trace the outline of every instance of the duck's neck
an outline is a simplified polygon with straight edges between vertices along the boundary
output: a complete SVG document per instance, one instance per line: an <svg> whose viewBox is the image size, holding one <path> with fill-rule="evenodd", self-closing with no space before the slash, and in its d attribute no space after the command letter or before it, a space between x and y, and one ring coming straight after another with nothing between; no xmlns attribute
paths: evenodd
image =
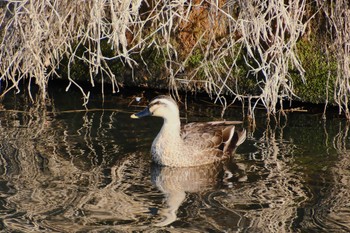
<svg viewBox="0 0 350 233"><path fill-rule="evenodd" d="M181 125L180 120L178 116L171 116L173 117L164 118L164 122L161 130L162 134L168 134L174 137L180 137L180 131Z"/></svg>

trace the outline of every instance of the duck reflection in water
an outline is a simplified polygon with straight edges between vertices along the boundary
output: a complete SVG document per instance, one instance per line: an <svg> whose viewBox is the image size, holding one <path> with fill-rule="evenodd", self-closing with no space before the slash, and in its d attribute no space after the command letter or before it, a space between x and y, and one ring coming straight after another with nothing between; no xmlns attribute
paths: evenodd
<svg viewBox="0 0 350 233"><path fill-rule="evenodd" d="M228 160L224 162L193 167L173 167L161 166L152 162L151 171L151 178L152 182L165 196L165 200L167 207L161 210L159 214L163 217L161 221L155 224L157 226L166 226L177 220L177 211L186 198L186 193L204 193L204 192L217 189L223 186L228 187L232 186L232 182L237 181L244 181L247 179L244 168L241 164L234 164Z"/></svg>

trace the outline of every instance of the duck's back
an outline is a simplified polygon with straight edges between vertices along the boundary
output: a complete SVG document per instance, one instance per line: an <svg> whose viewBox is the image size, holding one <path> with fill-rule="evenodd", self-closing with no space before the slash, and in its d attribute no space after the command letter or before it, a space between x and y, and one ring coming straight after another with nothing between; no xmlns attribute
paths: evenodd
<svg viewBox="0 0 350 233"><path fill-rule="evenodd" d="M239 131L236 130L235 126L242 123L238 121L215 121L211 122L200 122L190 123L183 126L181 132L181 136L185 143L187 145L196 149L198 153L202 152L203 156L205 155L217 157L218 159L225 155L231 154L236 147L243 143L246 137L245 130Z"/></svg>

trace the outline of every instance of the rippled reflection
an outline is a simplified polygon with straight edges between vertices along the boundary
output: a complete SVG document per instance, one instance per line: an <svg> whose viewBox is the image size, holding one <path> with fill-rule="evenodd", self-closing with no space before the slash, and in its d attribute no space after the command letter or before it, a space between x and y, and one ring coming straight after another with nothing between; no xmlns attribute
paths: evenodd
<svg viewBox="0 0 350 233"><path fill-rule="evenodd" d="M338 126L338 131L336 135L330 139L330 144L336 149L337 155L337 160L332 163L327 164L321 169L330 172L321 177L323 181L318 183L318 188L322 198L318 197L315 198L316 204L306 209L307 215L303 223L304 227L307 229L311 229L316 228L326 232L350 232L350 161L349 138L349 125L341 122Z"/></svg>
<svg viewBox="0 0 350 233"><path fill-rule="evenodd" d="M194 167L183 168L171 167L164 167L156 165L153 165L151 174L152 178L152 181L161 192L165 194L165 201L166 207L162 209L160 215L162 216L162 220L154 225L159 226L166 226L177 220L177 211L186 198L186 193L200 193L213 190L223 181L225 181L225 173L231 175L231 171L225 170L222 163L220 164L216 164Z"/></svg>
<svg viewBox="0 0 350 233"><path fill-rule="evenodd" d="M30 232L125 232L153 232L158 229L173 232L310 232L320 231L347 232L350 228L350 196L349 127L339 119L324 123L291 117L285 126L265 126L250 132L247 141L238 149L237 153L231 160L212 165L188 168L161 167L151 163L149 152L150 145L162 122L151 120L132 122L127 112L136 110L126 105L114 110L63 111L53 104L48 108L14 108L10 111L3 105L0 117L0 230Z"/></svg>

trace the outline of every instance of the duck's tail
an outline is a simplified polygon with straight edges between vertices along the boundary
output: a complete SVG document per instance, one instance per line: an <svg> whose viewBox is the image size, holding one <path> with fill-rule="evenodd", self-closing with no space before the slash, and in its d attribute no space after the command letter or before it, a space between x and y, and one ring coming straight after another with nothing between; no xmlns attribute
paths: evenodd
<svg viewBox="0 0 350 233"><path fill-rule="evenodd" d="M225 144L226 144L224 148L224 153L231 153L240 145L246 140L246 131L247 130L243 129L240 131L236 131L234 126L233 126L230 131L230 135L228 139Z"/></svg>
<svg viewBox="0 0 350 233"><path fill-rule="evenodd" d="M244 128L243 130L239 132L235 132L235 133L237 136L237 141L235 146L237 147L243 143L246 139L246 131Z"/></svg>

